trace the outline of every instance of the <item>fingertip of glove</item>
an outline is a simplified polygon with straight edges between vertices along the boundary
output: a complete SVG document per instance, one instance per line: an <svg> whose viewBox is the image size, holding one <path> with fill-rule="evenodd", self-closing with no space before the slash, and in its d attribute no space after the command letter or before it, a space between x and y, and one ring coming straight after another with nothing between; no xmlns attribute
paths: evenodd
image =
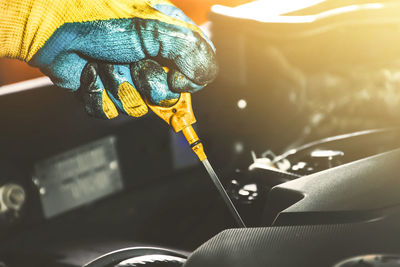
<svg viewBox="0 0 400 267"><path fill-rule="evenodd" d="M87 63L83 70L82 70L80 82L81 82L81 88L91 88L96 81L97 75L97 63Z"/></svg>
<svg viewBox="0 0 400 267"><path fill-rule="evenodd" d="M152 103L158 105L162 105L166 100L175 99L179 97L179 96L169 90L167 80L168 76L164 68L157 62L151 59L146 59L132 64L131 71L132 78L136 86L145 97Z"/></svg>
<svg viewBox="0 0 400 267"><path fill-rule="evenodd" d="M112 119L118 116L118 111L111 99L109 97L105 90L104 90L102 94L102 108L104 113L108 119Z"/></svg>
<svg viewBox="0 0 400 267"><path fill-rule="evenodd" d="M177 93L188 92L193 93L203 88L206 85L200 85L196 84L191 81L184 75L180 72L176 70L175 70L168 75L168 83L170 90Z"/></svg>
<svg viewBox="0 0 400 267"><path fill-rule="evenodd" d="M192 43L193 47L189 50L183 52L180 56L176 58L175 63L179 70L189 79L193 82L199 85L204 85L214 81L218 73L218 67L215 53L212 47L203 39L197 35L197 41Z"/></svg>
<svg viewBox="0 0 400 267"><path fill-rule="evenodd" d="M120 99L123 106L124 110L129 116L136 117L140 117L148 113L148 108L147 106L141 97L139 93L132 85L127 82L123 82L119 87L118 91L118 95Z"/></svg>
<svg viewBox="0 0 400 267"><path fill-rule="evenodd" d="M212 48L208 45L207 44L207 48L202 48L203 52L199 54L202 56L198 59L198 68L196 68L194 73L193 82L200 85L204 85L210 83L215 80L217 76L219 68L217 62L215 53Z"/></svg>

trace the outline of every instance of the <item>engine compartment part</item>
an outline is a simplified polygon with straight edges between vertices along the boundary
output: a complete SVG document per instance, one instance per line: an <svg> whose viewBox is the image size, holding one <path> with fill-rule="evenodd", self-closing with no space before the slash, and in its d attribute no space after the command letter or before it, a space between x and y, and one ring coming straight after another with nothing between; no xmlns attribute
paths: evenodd
<svg viewBox="0 0 400 267"><path fill-rule="evenodd" d="M399 249L400 233L399 229L400 217L399 206L393 215L385 217L381 220L374 220L361 223L314 225L286 226L226 230L217 235L199 248L188 258L185 267L201 267L205 266L212 267L237 267L248 266L257 267L274 266L278 267L295 266L303 267L316 266L331 266L350 257L374 253L389 254L399 254ZM367 264L363 266L376 266Z"/></svg>
<svg viewBox="0 0 400 267"><path fill-rule="evenodd" d="M283 154L277 156L270 149L261 154L261 157L257 157L254 151L251 151L253 161L248 168L250 172L254 170L273 170L300 177L306 175L312 174L370 156L374 155L400 147L400 128L396 127L394 128L372 129L363 131L359 131L325 138L304 144L298 147L289 146Z"/></svg>
<svg viewBox="0 0 400 267"><path fill-rule="evenodd" d="M116 146L116 138L112 136L97 140L55 156L37 162L34 167L33 182L36 187L41 200L43 211L46 218L50 218L67 211L89 203L123 190L123 183L120 171L120 164L117 157Z"/></svg>
<svg viewBox="0 0 400 267"><path fill-rule="evenodd" d="M279 167L279 163L285 163L285 169L282 170L303 176L315 173L334 167L374 155L400 147L400 128L395 127L393 128L387 128L364 130L325 138L295 147L288 148L286 152L278 156L273 157L272 163Z"/></svg>
<svg viewBox="0 0 400 267"><path fill-rule="evenodd" d="M162 248L150 247L136 247L132 248L128 248L115 251L109 253L98 258L83 266L84 267L113 267L144 266L153 267L157 266L172 267L179 267L183 265L186 261L187 256L181 252L166 249Z"/></svg>
<svg viewBox="0 0 400 267"><path fill-rule="evenodd" d="M311 175L315 174L362 159L398 148L400 144L400 128L392 128L388 129L378 129L362 131L325 138L291 149L280 155L276 155L269 150L261 154L258 158L253 150L252 154L253 162L249 164L248 169L237 169L226 176L231 179L227 182L228 193L251 226L265 226L271 224L278 212L298 201L309 193L305 185L304 191L283 189L280 195L275 198L274 194L282 187L292 184L291 181L301 181ZM321 194L324 196L333 190L338 190L331 184L326 184L328 180L321 181L314 179L313 186L308 186L309 191L316 186L315 191L321 190ZM273 211L269 210L266 215L262 210L266 207L271 208L274 204ZM346 165L349 172L352 165ZM321 198L314 201L328 201ZM390 182L382 186L390 186ZM332 183L336 180L332 177ZM336 197L340 197L339 192Z"/></svg>
<svg viewBox="0 0 400 267"><path fill-rule="evenodd" d="M174 256L163 255L159 255L154 255L140 256L133 258L129 259L122 262L115 266L116 267L142 266L146 266L150 267L154 266L167 267L180 267L185 263L186 259Z"/></svg>
<svg viewBox="0 0 400 267"><path fill-rule="evenodd" d="M273 218L273 225L290 225L340 223L381 219L383 211L400 204L400 184L397 170L400 159L400 148L392 151L363 159L334 168L303 177L274 187L270 192L266 212L268 218ZM285 207L284 203L291 203ZM266 226L271 222L266 221ZM379 188L386 188L380 191Z"/></svg>
<svg viewBox="0 0 400 267"><path fill-rule="evenodd" d="M380 267L395 267L400 266L400 255L370 254L371 255L367 255L352 257L348 259L342 261L334 265L333 267L361 267L365 266Z"/></svg>
<svg viewBox="0 0 400 267"><path fill-rule="evenodd" d="M10 183L11 184L6 184L0 187L0 214L2 214L6 213L10 211L12 212L16 212L20 211L25 202L26 198L26 196L24 188L18 184Z"/></svg>
<svg viewBox="0 0 400 267"><path fill-rule="evenodd" d="M185 267L208 266L230 267L241 266L331 266L350 257L373 253L390 254L398 254L400 250L398 245L400 241L400 205L398 165L400 161L400 149L392 151L357 161L288 182L273 188L267 203L267 210L274 213L272 226L249 229L233 229L224 231L214 237L199 248L189 257ZM290 251L290 257L286 256Z"/></svg>

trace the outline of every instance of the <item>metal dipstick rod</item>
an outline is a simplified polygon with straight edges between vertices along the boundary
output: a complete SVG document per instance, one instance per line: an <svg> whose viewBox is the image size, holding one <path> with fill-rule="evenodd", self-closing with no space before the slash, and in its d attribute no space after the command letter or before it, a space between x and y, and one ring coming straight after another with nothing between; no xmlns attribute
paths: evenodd
<svg viewBox="0 0 400 267"><path fill-rule="evenodd" d="M192 126L196 121L192 109L190 93L182 93L179 99L172 107L162 107L149 103L151 102L146 101L147 104L153 112L169 124L177 132L182 131L191 148L193 150L205 167L210 177L239 227L245 228L246 226L237 210L228 195L215 172L210 164L204 151L203 145Z"/></svg>
<svg viewBox="0 0 400 267"><path fill-rule="evenodd" d="M246 226L241 217L227 193L220 181L214 170L207 159L206 159L202 161L202 162L210 177L220 194L231 213L235 220L238 226L242 228L246 228Z"/></svg>

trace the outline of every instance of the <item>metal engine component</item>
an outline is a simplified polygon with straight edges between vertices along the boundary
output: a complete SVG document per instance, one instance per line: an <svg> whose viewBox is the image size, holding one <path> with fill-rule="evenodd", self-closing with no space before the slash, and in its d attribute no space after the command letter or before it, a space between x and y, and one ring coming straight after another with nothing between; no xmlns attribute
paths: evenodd
<svg viewBox="0 0 400 267"><path fill-rule="evenodd" d="M119 263L116 267L140 266L155 266L153 265L169 267L167 266L174 267L179 267L183 265L186 261L186 259L181 257L167 255L163 255L156 254L152 255L146 255L140 256L125 260L124 261Z"/></svg>
<svg viewBox="0 0 400 267"><path fill-rule="evenodd" d="M371 130L361 131L324 138L319 140L302 145L296 148L289 149L281 155L272 157L270 165L276 166L279 170L288 172L303 176L335 167L357 160L397 148L400 146L399 138L400 134L400 128L394 128L372 129ZM260 164L254 164L262 161L264 156L253 163L250 167L256 166L260 168Z"/></svg>
<svg viewBox="0 0 400 267"><path fill-rule="evenodd" d="M0 189L0 214L3 214L9 212L7 211L12 211L16 212L20 211L24 204L26 199L26 195L25 191L23 187L17 184L13 183L3 185Z"/></svg>
<svg viewBox="0 0 400 267"><path fill-rule="evenodd" d="M400 256L398 255L373 254L369 254L371 255L365 255L353 257L340 262L337 264L333 266L336 267L361 267L365 266L378 267L391 267L400 266Z"/></svg>
<svg viewBox="0 0 400 267"><path fill-rule="evenodd" d="M231 180L229 187L229 192L228 192L231 197L232 198L242 204L251 204L258 200L259 196L259 189L257 183L243 183L243 181L239 181L234 179L235 180Z"/></svg>

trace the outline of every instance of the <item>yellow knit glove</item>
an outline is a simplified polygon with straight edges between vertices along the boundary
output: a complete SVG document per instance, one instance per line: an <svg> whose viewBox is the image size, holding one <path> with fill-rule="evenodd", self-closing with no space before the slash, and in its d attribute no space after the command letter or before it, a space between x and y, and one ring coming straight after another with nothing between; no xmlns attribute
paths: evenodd
<svg viewBox="0 0 400 267"><path fill-rule="evenodd" d="M57 0L1 0L0 5L0 40L1 44L0 51L0 57L4 57L17 58L28 62L33 56L59 27L66 23L81 22L116 19L131 18L135 17L146 19L153 19L180 26L189 28L200 33L200 30L195 26L171 17L155 10L152 7L159 4L172 5L169 1L165 0Z"/></svg>
<svg viewBox="0 0 400 267"><path fill-rule="evenodd" d="M211 43L193 22L167 0L0 0L0 55L27 61L31 65L39 68L58 86L76 91L81 91L86 104L86 110L92 115L105 118L113 118L120 112L137 117L145 114L148 110L141 97L145 97L155 104L168 103L178 97L181 91L196 91L215 78L216 72L214 49ZM170 68L168 75L160 71L158 63ZM150 59L154 62L150 64L138 64L144 59ZM135 73L140 73L140 77L135 77ZM131 69L134 62L135 72Z"/></svg>

